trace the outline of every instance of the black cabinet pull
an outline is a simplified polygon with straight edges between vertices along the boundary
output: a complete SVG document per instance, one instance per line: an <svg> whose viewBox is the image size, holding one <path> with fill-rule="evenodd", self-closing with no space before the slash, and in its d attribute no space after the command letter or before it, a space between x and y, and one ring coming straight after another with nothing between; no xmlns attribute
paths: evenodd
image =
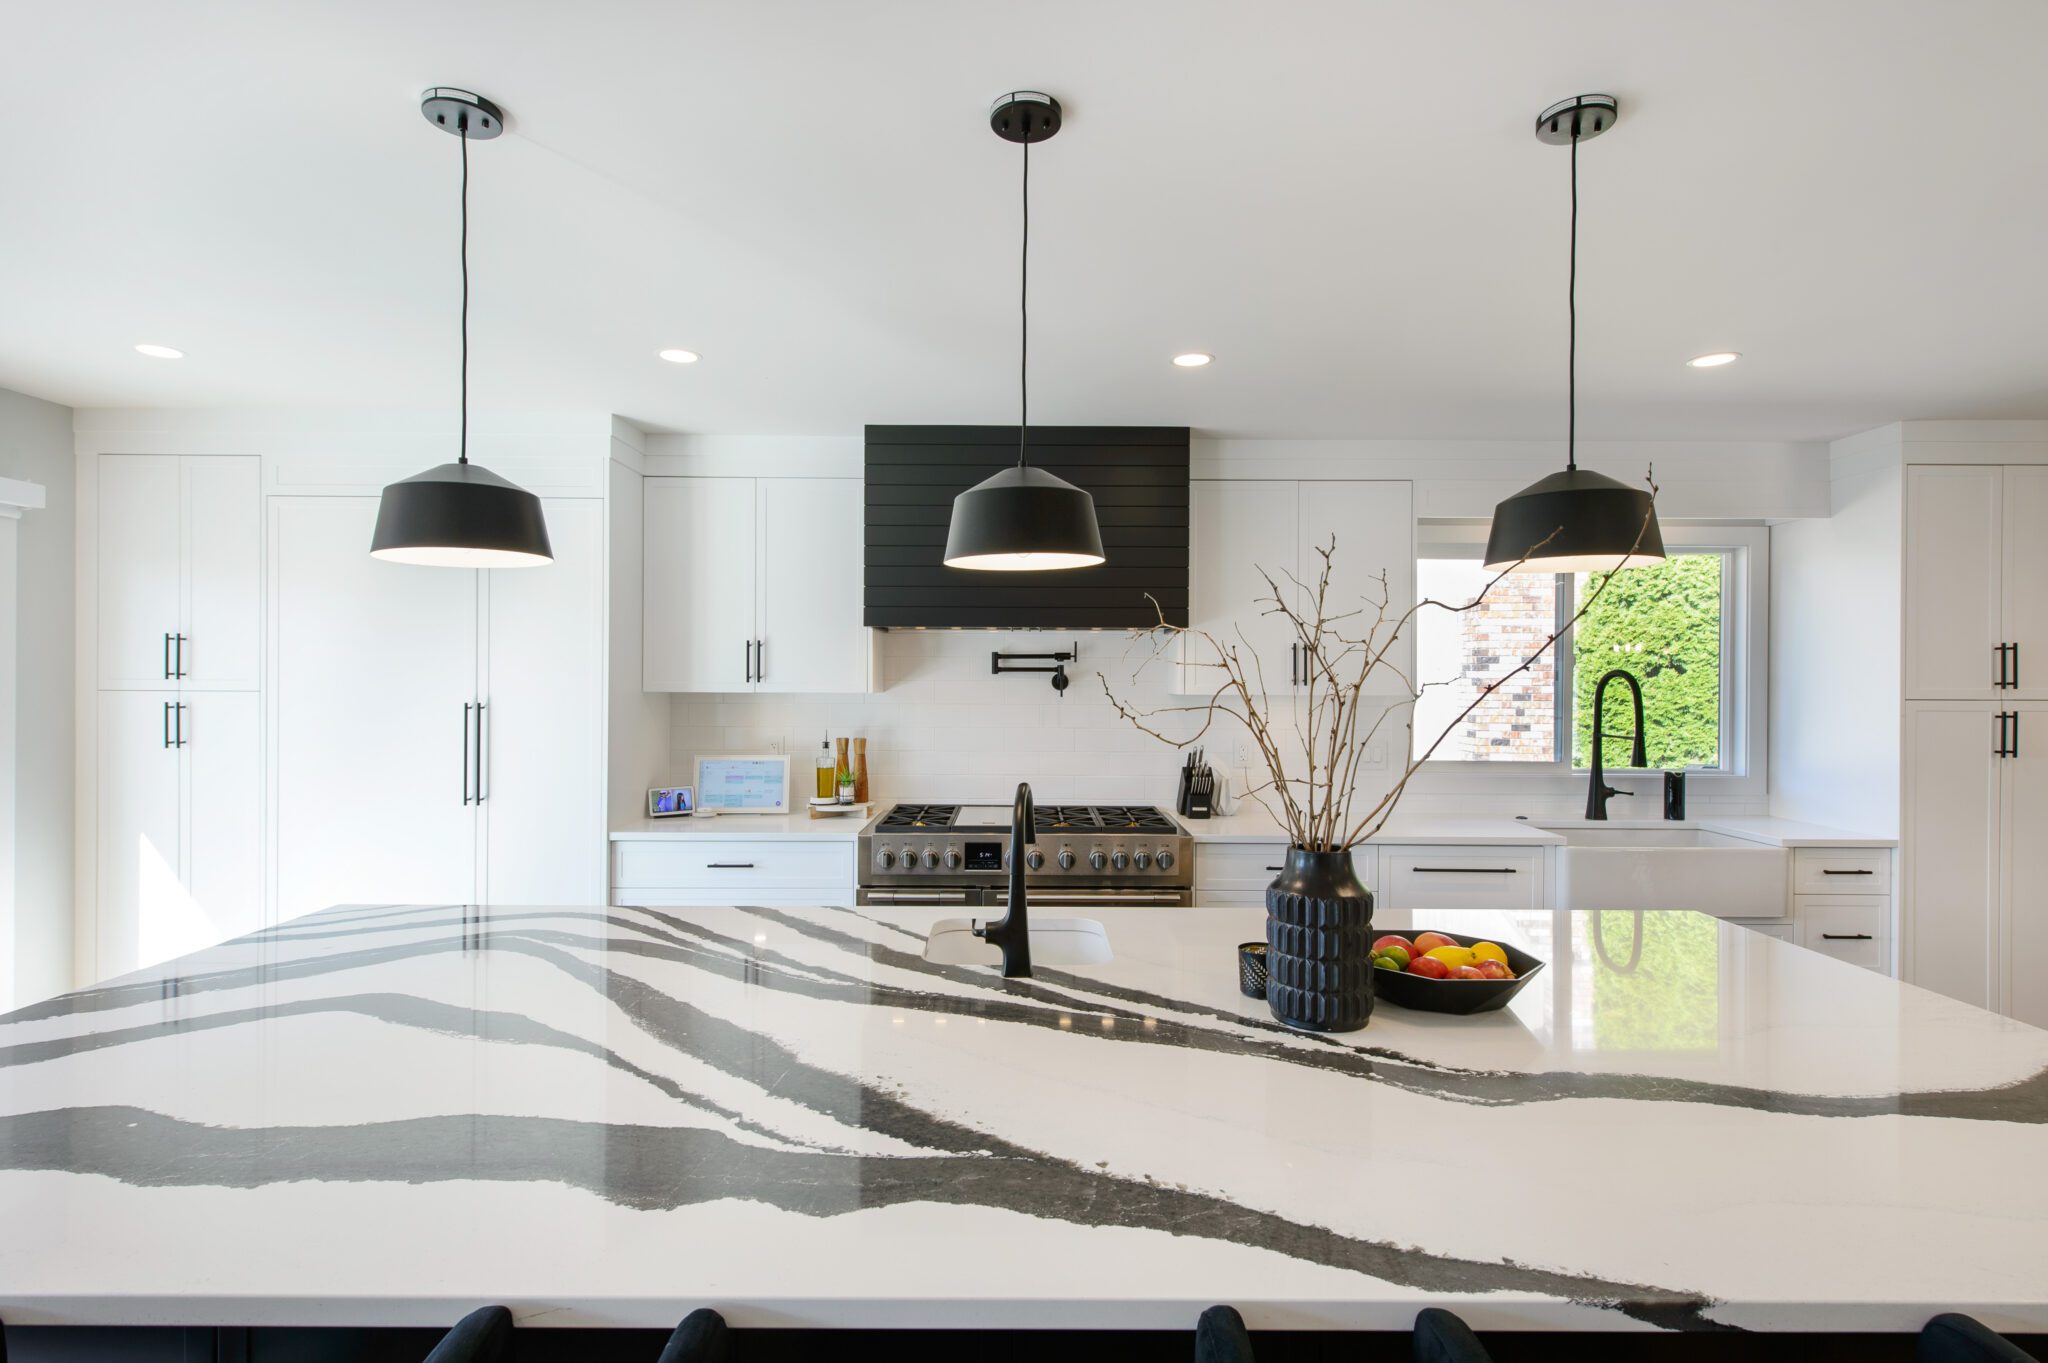
<svg viewBox="0 0 2048 1363"><path fill-rule="evenodd" d="M1866 876L1873 875L1875 871L1868 869L1841 869L1823 868L1821 874L1831 876Z"/></svg>
<svg viewBox="0 0 2048 1363"><path fill-rule="evenodd" d="M182 748L188 743L184 731L184 717L188 706L183 703L176 703L175 708L175 724L174 728L175 736L174 747Z"/></svg>
<svg viewBox="0 0 2048 1363"><path fill-rule="evenodd" d="M1872 934L1866 933L1856 933L1840 934L1823 932L1821 936L1823 940L1873 940Z"/></svg>
<svg viewBox="0 0 2048 1363"><path fill-rule="evenodd" d="M173 702L167 701L163 703L163 734L162 745L166 750L174 747L171 732Z"/></svg>
<svg viewBox="0 0 2048 1363"><path fill-rule="evenodd" d="M472 703L464 703L462 723L462 803L466 806L472 803L470 779L471 759L470 726Z"/></svg>
<svg viewBox="0 0 2048 1363"><path fill-rule="evenodd" d="M181 633L173 634L174 648L174 677L182 679L187 675L187 670L183 656L183 646L188 638Z"/></svg>
<svg viewBox="0 0 2048 1363"><path fill-rule="evenodd" d="M2009 644L2010 670L2010 684L2013 688L2017 688L2021 685L2020 676L2020 645L2016 642Z"/></svg>
<svg viewBox="0 0 2048 1363"><path fill-rule="evenodd" d="M1409 869L1416 873L1481 874L1516 874L1518 869L1513 867L1457 867L1415 866Z"/></svg>
<svg viewBox="0 0 2048 1363"><path fill-rule="evenodd" d="M2008 689L2011 685L2009 670L2009 644L1999 643L1993 647L1997 662L1994 689Z"/></svg>
<svg viewBox="0 0 2048 1363"><path fill-rule="evenodd" d="M754 643L754 679L757 683L765 679L765 641L757 639Z"/></svg>
<svg viewBox="0 0 2048 1363"><path fill-rule="evenodd" d="M173 635L167 632L163 636L163 679L173 679L175 675L171 656Z"/></svg>
<svg viewBox="0 0 2048 1363"><path fill-rule="evenodd" d="M486 760L487 737L486 732L486 703L476 702L475 801L479 806L487 799Z"/></svg>
<svg viewBox="0 0 2048 1363"><path fill-rule="evenodd" d="M1264 870L1271 872L1280 872L1284 868L1281 866L1267 866Z"/></svg>
<svg viewBox="0 0 2048 1363"><path fill-rule="evenodd" d="M744 640L743 645L743 666L744 680L750 684L753 680L753 648L751 640Z"/></svg>
<svg viewBox="0 0 2048 1363"><path fill-rule="evenodd" d="M755 863L708 863L706 869L755 869Z"/></svg>
<svg viewBox="0 0 2048 1363"><path fill-rule="evenodd" d="M2016 758L2020 756L2020 712L2010 712L2010 743L2009 756Z"/></svg>

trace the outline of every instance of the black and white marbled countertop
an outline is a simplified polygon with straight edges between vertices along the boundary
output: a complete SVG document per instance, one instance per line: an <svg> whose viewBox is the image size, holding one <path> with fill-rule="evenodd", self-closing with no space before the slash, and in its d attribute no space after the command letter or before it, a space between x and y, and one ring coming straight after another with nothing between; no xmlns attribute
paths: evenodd
<svg viewBox="0 0 2048 1363"><path fill-rule="evenodd" d="M11 1323L440 1324L479 1301L506 1301L526 1324L666 1326L690 1306L714 1304L738 1325L1187 1327L1201 1305L1235 1302L1255 1327L1406 1328L1420 1303L1448 1303L1480 1328L1906 1330L1951 1307L2013 1332L2048 1328L2048 1035L1709 918L1684 913L1502 915L1484 927L1553 962L1507 1012L1461 1019L1382 1008L1366 1031L1334 1039L1289 1033L1236 991L1232 947L1261 929L1255 910L1103 909L1115 960L1006 983L986 968L929 966L919 952L926 910L382 907L337 908L0 1019L0 1316Z"/></svg>

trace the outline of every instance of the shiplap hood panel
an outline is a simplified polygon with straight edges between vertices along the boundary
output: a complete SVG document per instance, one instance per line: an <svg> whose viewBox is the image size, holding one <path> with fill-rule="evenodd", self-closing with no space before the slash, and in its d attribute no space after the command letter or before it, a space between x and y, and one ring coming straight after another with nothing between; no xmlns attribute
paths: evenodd
<svg viewBox="0 0 2048 1363"><path fill-rule="evenodd" d="M1019 429L1011 426L868 426L865 432L864 624L877 627L1129 629L1156 625L1162 610L1168 623L1185 625L1188 619L1189 427L1031 427L1028 440L1029 461L1089 491L1094 498L1107 558L1099 567L1046 573L990 573L948 568L942 561L954 496L1016 461Z"/></svg>

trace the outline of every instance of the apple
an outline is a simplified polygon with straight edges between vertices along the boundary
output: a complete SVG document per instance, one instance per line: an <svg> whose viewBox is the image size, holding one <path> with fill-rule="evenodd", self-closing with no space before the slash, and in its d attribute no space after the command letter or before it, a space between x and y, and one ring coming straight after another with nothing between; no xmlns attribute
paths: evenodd
<svg viewBox="0 0 2048 1363"><path fill-rule="evenodd" d="M1472 965L1460 965L1450 969L1450 979L1483 979L1487 977L1481 969Z"/></svg>
<svg viewBox="0 0 2048 1363"><path fill-rule="evenodd" d="M1419 934L1413 939L1416 950L1420 953L1426 955L1435 948L1460 945L1452 938L1439 932L1426 931Z"/></svg>
<svg viewBox="0 0 2048 1363"><path fill-rule="evenodd" d="M1410 959L1421 953L1411 939L1398 934L1389 934L1382 936L1373 942L1371 949L1374 954L1385 952L1390 946L1401 948Z"/></svg>
<svg viewBox="0 0 2048 1363"><path fill-rule="evenodd" d="M1451 970L1440 961L1428 956L1420 956L1411 961L1408 967L1408 973L1432 979L1443 979L1449 976Z"/></svg>
<svg viewBox="0 0 2048 1363"><path fill-rule="evenodd" d="M1475 968L1487 979L1507 979L1514 978L1512 970L1503 962L1489 958L1483 958L1475 963Z"/></svg>
<svg viewBox="0 0 2048 1363"><path fill-rule="evenodd" d="M1375 950L1374 959L1387 961L1391 963L1395 969L1405 970L1412 959L1412 952L1403 945L1398 943Z"/></svg>

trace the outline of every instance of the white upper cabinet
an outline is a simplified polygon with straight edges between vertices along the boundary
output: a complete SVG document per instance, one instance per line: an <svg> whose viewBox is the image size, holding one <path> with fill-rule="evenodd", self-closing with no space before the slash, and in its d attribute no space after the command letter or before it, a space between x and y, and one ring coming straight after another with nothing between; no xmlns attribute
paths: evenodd
<svg viewBox="0 0 2048 1363"><path fill-rule="evenodd" d="M99 686L108 689L254 690L260 685L262 530L259 460L240 456L102 455L98 459L97 640Z"/></svg>
<svg viewBox="0 0 2048 1363"><path fill-rule="evenodd" d="M1266 694L1283 695L1302 690L1307 662L1293 625L1270 608L1275 589L1294 604L1308 605L1289 574L1312 593L1323 570L1322 550L1335 542L1328 610L1333 614L1364 608L1366 623L1376 619L1381 597L1380 574L1387 574L1388 625L1379 637L1382 644L1413 597L1413 534L1412 485L1404 481L1334 480L1195 480L1190 489L1190 623L1238 652L1256 686L1261 676ZM1205 696L1221 682L1219 670L1198 665L1211 657L1208 644L1190 639L1182 661L1180 693ZM1402 694L1405 683L1390 671L1374 678L1373 693ZM1411 671L1412 642L1404 639L1389 657L1403 675Z"/></svg>
<svg viewBox="0 0 2048 1363"><path fill-rule="evenodd" d="M2042 600L2048 554L2039 529L2048 515L2048 468L1986 465L1909 465L1905 487L1905 695L1917 699L2011 699L2019 696L2048 697L2048 604Z"/></svg>
<svg viewBox="0 0 2048 1363"><path fill-rule="evenodd" d="M756 484L758 562L754 678L758 691L790 693L854 693L868 690L870 631L862 624L864 539L862 480L849 478L763 479Z"/></svg>
<svg viewBox="0 0 2048 1363"><path fill-rule="evenodd" d="M861 623L863 484L857 479L778 479L661 477L646 479L644 510L644 686L645 691L855 693L869 690L871 634Z"/></svg>

